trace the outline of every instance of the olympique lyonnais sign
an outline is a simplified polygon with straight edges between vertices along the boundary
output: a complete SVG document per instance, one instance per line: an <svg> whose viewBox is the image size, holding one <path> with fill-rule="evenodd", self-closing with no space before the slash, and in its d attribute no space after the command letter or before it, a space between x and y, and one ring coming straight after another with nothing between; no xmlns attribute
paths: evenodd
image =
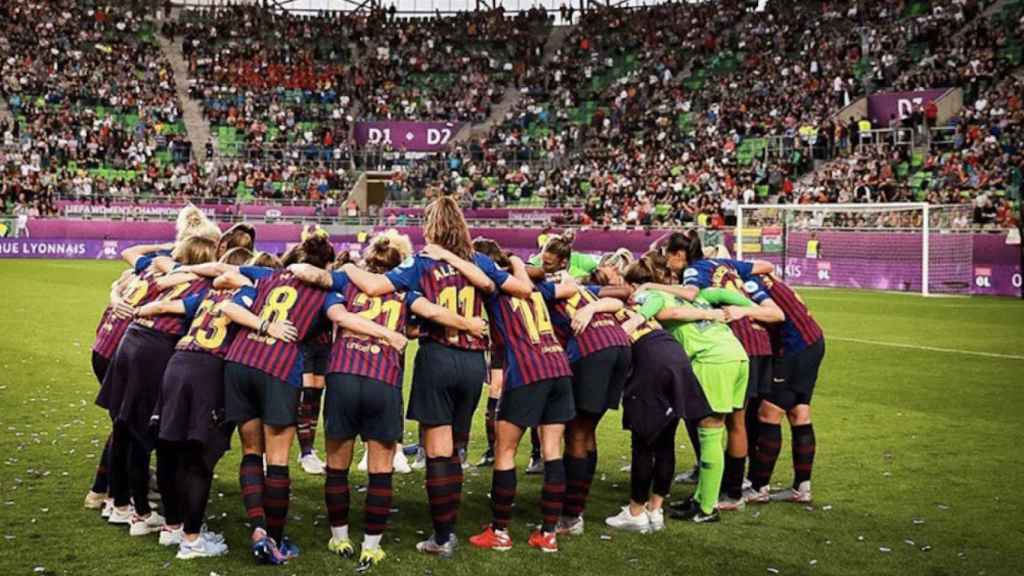
<svg viewBox="0 0 1024 576"><path fill-rule="evenodd" d="M901 120L911 115L914 109L927 103L938 99L946 93L947 89L934 89L930 90L905 92L888 92L874 94L868 97L868 114L873 123L877 126L887 126L891 117L895 114L896 118Z"/></svg>
<svg viewBox="0 0 1024 576"><path fill-rule="evenodd" d="M354 129L355 141L358 146L363 146L367 144L380 145L389 145L396 150L404 150L416 152L434 152L442 150L458 132L462 123L438 122L391 121L375 121L373 122L357 122Z"/></svg>

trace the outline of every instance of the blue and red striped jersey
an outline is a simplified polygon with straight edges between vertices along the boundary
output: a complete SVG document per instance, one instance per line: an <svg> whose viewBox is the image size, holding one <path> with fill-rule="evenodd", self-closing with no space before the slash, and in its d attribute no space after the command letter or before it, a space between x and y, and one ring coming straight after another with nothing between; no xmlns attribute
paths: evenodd
<svg viewBox="0 0 1024 576"><path fill-rule="evenodd" d="M92 350L101 356L108 359L112 358L123 336L132 322L132 318L118 319L113 316L113 309L109 304L103 314L96 332L96 338L93 345ZM156 297L160 292L155 282L155 272L136 272L132 280L121 292L120 296L128 304L135 307L145 303Z"/></svg>
<svg viewBox="0 0 1024 576"><path fill-rule="evenodd" d="M294 325L298 333L298 341L286 342L267 336L260 336L257 331L241 326L228 351L226 360L255 368L297 387L301 387L302 357L300 351L300 343L308 338L321 318L322 309L327 293L318 287L304 283L286 270L276 271L264 268L242 267L239 272L257 282L257 294L251 307L252 311L263 320L270 322L289 321Z"/></svg>
<svg viewBox="0 0 1024 576"><path fill-rule="evenodd" d="M475 288L465 277L449 264L419 254L408 259L386 275L397 291L420 293L432 303L448 308L451 312L469 318L484 318L484 294ZM466 332L450 329L432 322L424 322L423 327L427 337L451 347L469 350L489 350L488 337L477 338ZM505 283L510 274L499 269L491 259L481 254L474 254L474 262L499 287Z"/></svg>
<svg viewBox="0 0 1024 576"><path fill-rule="evenodd" d="M178 284L164 289L154 301L165 301L180 300L184 302L186 311L184 315L170 314L162 314L147 318L136 319L135 323L167 334L180 336L186 334L195 313L212 283L209 278L198 278L191 281Z"/></svg>
<svg viewBox="0 0 1024 576"><path fill-rule="evenodd" d="M232 323L222 312L223 306L234 299L237 291L228 289L211 289L206 293L205 297L199 305L187 333L177 342L176 350L208 353L221 358L225 357L239 326Z"/></svg>
<svg viewBox="0 0 1024 576"><path fill-rule="evenodd" d="M401 388L405 356L383 339L373 338L340 329L331 351L328 373L343 373L368 377ZM415 293L396 292L380 296L369 296L350 283L342 291L329 294L324 305L325 314L330 307L343 304L348 312L359 315L395 332L404 333L408 317L408 309L420 295Z"/></svg>
<svg viewBox="0 0 1024 576"><path fill-rule="evenodd" d="M744 285L746 291L751 300L758 303L768 298L772 299L785 315L785 320L779 326L780 343L776 347L777 355L796 353L815 343L823 337L823 331L799 296L787 284L771 275L749 276Z"/></svg>
<svg viewBox="0 0 1024 576"><path fill-rule="evenodd" d="M623 330L615 315L608 313L596 313L586 329L578 335L574 333L571 324L577 310L599 299L596 290L587 286L580 286L577 293L566 299L550 301L548 307L555 331L567 354L570 363L574 363L582 358L608 348L620 346L630 346L630 340ZM548 281L537 283L538 288L554 292L554 284Z"/></svg>
<svg viewBox="0 0 1024 576"><path fill-rule="evenodd" d="M500 291L488 297L486 302L491 324L492 338L501 342L505 354L504 377L504 386L510 389L544 380L565 377L571 377L572 373L564 350L555 333L548 309L548 302L555 300L554 288L552 284L540 283L528 299L513 297Z"/></svg>
<svg viewBox="0 0 1024 576"><path fill-rule="evenodd" d="M683 273L684 285L694 286L700 289L709 288L723 288L733 290L741 294L745 293L740 272L741 268L748 276L752 268L752 263L728 259L705 259L690 264ZM754 320L745 317L736 321L730 322L729 326L749 356L770 356L772 352L771 338L766 328Z"/></svg>

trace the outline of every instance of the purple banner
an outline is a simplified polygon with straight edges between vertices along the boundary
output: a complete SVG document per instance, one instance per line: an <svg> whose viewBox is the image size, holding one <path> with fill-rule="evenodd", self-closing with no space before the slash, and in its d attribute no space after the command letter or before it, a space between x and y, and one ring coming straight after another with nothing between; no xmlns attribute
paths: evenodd
<svg viewBox="0 0 1024 576"><path fill-rule="evenodd" d="M789 232L787 239L786 279L796 285L919 292L921 280L921 235L911 233L888 232L817 231L818 258L807 257L808 232ZM1010 296L1021 294L1020 245L1006 244L1007 234L1003 233L935 234L931 237L930 290L935 293L944 292ZM168 223L124 222L117 223L34 220L29 225L34 238L20 239L0 239L0 258L61 258L80 259L115 258L125 247L141 242L168 241L174 237L173 225ZM577 233L575 250L600 255L625 246L638 255L666 232L582 230ZM540 229L504 228L471 228L472 236L495 238L503 247L523 255L537 253ZM279 254L300 236L300 226L257 224L258 249ZM331 237L339 249L358 250L360 237L352 235ZM400 231L409 235L416 246L423 246L423 235L420 227L400 227ZM747 259L762 258L781 264L780 255L745 254ZM48 234L40 234L38 223L45 223ZM731 247L730 234L723 241Z"/></svg>
<svg viewBox="0 0 1024 576"><path fill-rule="evenodd" d="M166 241L173 240L175 236L175 226L173 222L155 222L133 221L122 222L108 221L66 220L44 219L30 219L28 226L30 237L54 239L102 239L125 240L149 240ZM300 238L302 226L298 224L267 224L254 222L257 232L257 237L262 240L288 242ZM220 228L225 229L231 225L223 222Z"/></svg>
<svg viewBox="0 0 1024 576"><path fill-rule="evenodd" d="M373 122L356 122L354 129L355 142L359 146L385 144L389 145L396 150L405 150L419 152L434 152L442 150L458 132L462 125L459 123L437 122L395 121L375 121Z"/></svg>
<svg viewBox="0 0 1024 576"><path fill-rule="evenodd" d="M88 216L104 218L114 216L162 216L173 219L185 204L163 203L147 203L113 202L108 205L83 201L72 201L64 200L56 202L56 207L60 213L69 216ZM283 217L311 217L317 215L317 208L313 206L289 206L245 204L241 205L196 203L197 206L209 216L228 215L239 215L274 218Z"/></svg>
<svg viewBox="0 0 1024 576"><path fill-rule="evenodd" d="M807 244L811 237L809 232L790 232L787 237L787 256L784 273L787 281L798 286L857 288L890 291L921 292L921 234L893 232L817 231L819 257L807 257ZM995 234L933 234L930 239L929 292L1009 296L1021 296L1021 273L1018 259L1020 246L1006 244L1006 232ZM747 259L763 258L781 267L781 254L744 254Z"/></svg>
<svg viewBox="0 0 1024 576"><path fill-rule="evenodd" d="M889 92L873 94L868 97L868 116L876 127L888 127L890 119L894 116L900 120L911 115L914 108L939 99L948 89L934 89L932 90L901 92Z"/></svg>

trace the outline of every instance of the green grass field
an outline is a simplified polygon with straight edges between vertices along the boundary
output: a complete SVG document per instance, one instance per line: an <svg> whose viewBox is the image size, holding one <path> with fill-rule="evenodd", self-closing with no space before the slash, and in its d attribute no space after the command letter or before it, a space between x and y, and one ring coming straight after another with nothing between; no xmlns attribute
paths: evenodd
<svg viewBox="0 0 1024 576"><path fill-rule="evenodd" d="M616 412L609 415L601 427L601 463L587 512L587 535L562 539L559 553L548 557L526 547L528 524L539 521L539 479L520 475L520 494L511 529L517 547L504 554L461 548L454 561L419 557L412 546L430 525L420 473L395 478L397 512L384 542L389 558L378 574L770 574L1008 574L1019 574L1024 556L1024 527L1019 479L1024 476L1024 461L1014 447L1023 440L1024 302L1004 299L925 299L915 296L842 291L804 290L803 295L828 334L828 350L814 405L818 450L814 476L815 506L775 504L726 515L722 524L703 526L671 524L666 531L648 536L609 532L602 521L626 502L628 441ZM230 453L219 466L209 510L211 528L225 533L232 552L225 558L187 563L173 559L173 550L158 547L155 537L133 538L81 507L110 421L93 403L97 388L89 363L93 332L118 264L62 261L2 261L0 273L9 311L0 318L0 375L0 536L0 574L180 574L201 575L350 573L354 565L326 553L327 530L320 477L306 476L294 465L289 533L305 554L288 566L255 568L247 552L247 530L237 482L238 451ZM458 535L464 539L489 519L489 468L468 471ZM784 484L791 479L787 440L774 480ZM353 491L353 533L361 534L363 494ZM484 439L481 408L471 449L472 460L478 459ZM678 467L689 466L694 458L688 446L679 451ZM364 474L352 472L355 486L365 482ZM679 486L673 497L685 497L690 488Z"/></svg>

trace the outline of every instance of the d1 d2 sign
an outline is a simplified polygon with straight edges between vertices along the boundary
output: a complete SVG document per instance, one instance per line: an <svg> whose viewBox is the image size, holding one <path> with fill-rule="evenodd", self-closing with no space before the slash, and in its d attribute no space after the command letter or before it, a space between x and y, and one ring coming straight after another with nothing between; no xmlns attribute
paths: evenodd
<svg viewBox="0 0 1024 576"><path fill-rule="evenodd" d="M461 128L462 123L437 122L390 121L379 121L375 122L357 122L354 129L355 141L358 146L373 145L387 145L396 150L405 150L419 152L433 152L443 150Z"/></svg>

